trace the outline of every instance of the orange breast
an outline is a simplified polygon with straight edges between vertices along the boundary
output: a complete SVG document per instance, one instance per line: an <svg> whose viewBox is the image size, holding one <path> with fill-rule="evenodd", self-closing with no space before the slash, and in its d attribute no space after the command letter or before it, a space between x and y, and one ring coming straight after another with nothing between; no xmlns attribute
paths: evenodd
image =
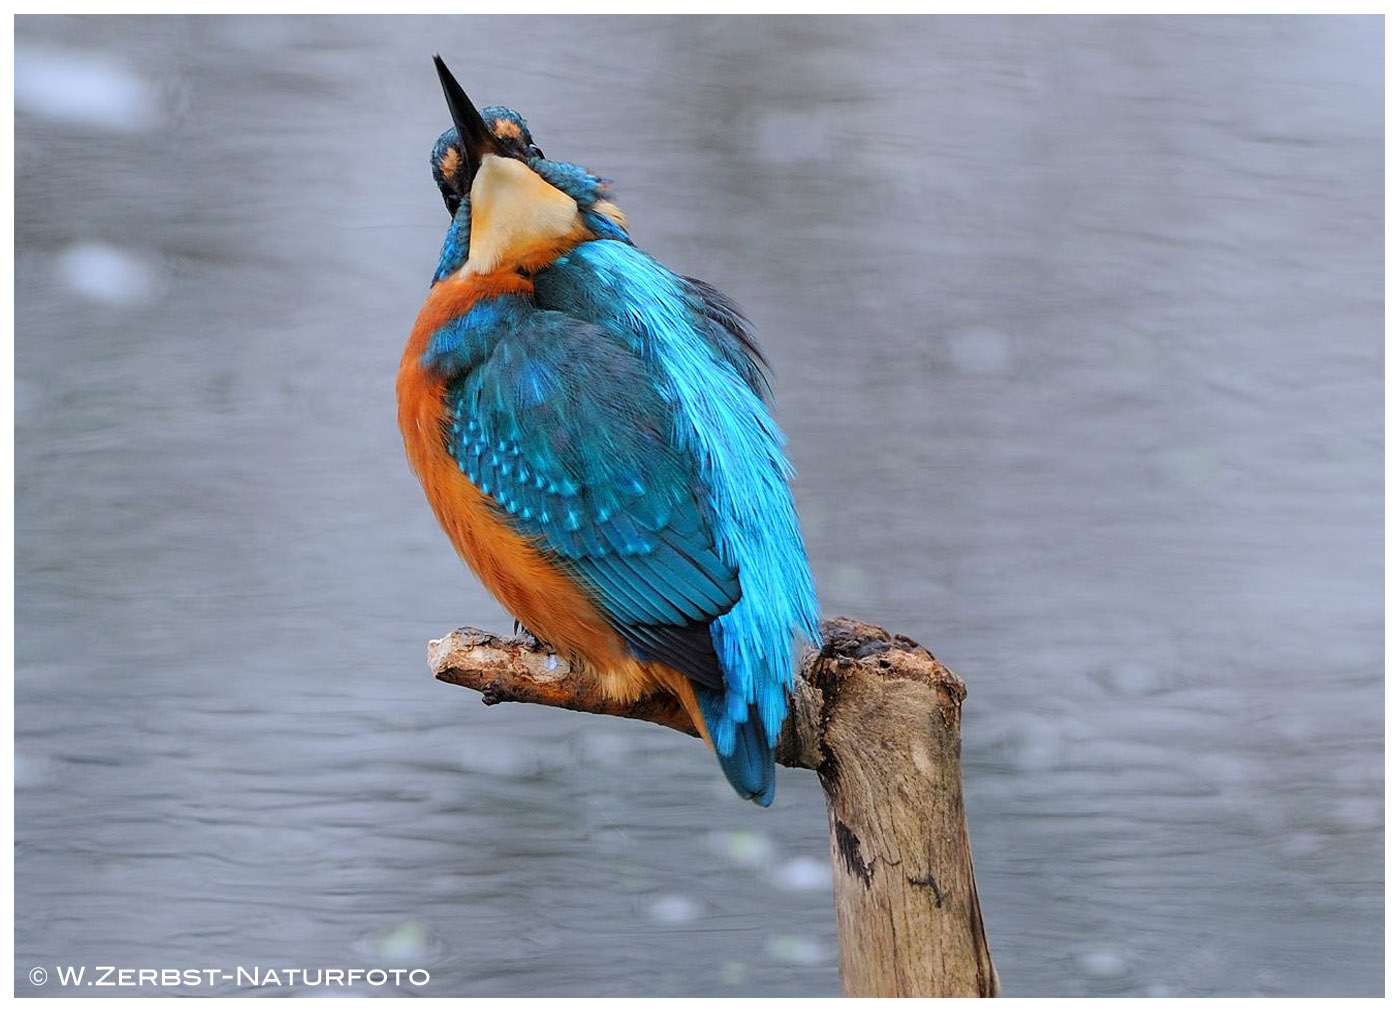
<svg viewBox="0 0 1399 1012"><path fill-rule="evenodd" d="M466 311L479 299L507 293L531 293L531 282L510 272L442 281L434 287L416 323L402 357L397 380L399 422L410 464L419 478L433 511L457 551L505 608L537 636L562 653L582 659L598 676L603 689L617 698L632 699L655 686L658 674L636 660L583 591L548 559L538 546L509 528L502 511L462 473L444 445L443 428L445 382L421 366L421 357L433 332Z"/></svg>

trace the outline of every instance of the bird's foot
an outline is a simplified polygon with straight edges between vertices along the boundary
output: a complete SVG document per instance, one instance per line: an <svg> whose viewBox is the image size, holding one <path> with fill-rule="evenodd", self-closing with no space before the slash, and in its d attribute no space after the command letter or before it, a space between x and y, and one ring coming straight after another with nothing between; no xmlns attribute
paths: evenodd
<svg viewBox="0 0 1399 1012"><path fill-rule="evenodd" d="M513 640L531 651L547 651L552 654L553 650L548 644L538 638L519 621L515 619Z"/></svg>

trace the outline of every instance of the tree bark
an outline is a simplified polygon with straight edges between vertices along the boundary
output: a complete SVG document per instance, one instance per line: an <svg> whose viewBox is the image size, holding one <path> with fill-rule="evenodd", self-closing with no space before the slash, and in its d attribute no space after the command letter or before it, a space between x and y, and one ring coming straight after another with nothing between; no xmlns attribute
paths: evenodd
<svg viewBox="0 0 1399 1012"><path fill-rule="evenodd" d="M827 802L842 986L850 997L994 997L1000 989L982 923L967 832L960 765L960 705L966 693L963 682L914 641L857 620L841 618L822 623L824 647L804 659L777 749L780 764L817 771ZM587 680L541 646L461 628L429 646L429 664L438 679L478 690L487 704L515 701L644 720L697 736L685 711L668 695L656 694L623 706L601 697Z"/></svg>

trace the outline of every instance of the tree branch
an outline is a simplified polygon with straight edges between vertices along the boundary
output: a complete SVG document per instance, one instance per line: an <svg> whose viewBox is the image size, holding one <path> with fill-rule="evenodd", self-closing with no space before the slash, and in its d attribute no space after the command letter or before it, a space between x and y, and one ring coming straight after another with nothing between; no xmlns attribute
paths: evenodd
<svg viewBox="0 0 1399 1012"><path fill-rule="evenodd" d="M823 648L804 657L777 749L778 763L818 771L827 800L842 983L849 996L995 996L1000 988L984 934L965 822L960 763L960 705L967 692L962 681L913 640L853 619L839 618L822 623ZM429 665L438 679L480 691L485 703L528 702L585 712L643 720L697 735L688 716L672 696L659 692L622 705L602 696L587 678L537 644L461 628L429 645Z"/></svg>
<svg viewBox="0 0 1399 1012"><path fill-rule="evenodd" d="M532 703L594 714L623 717L654 723L697 737L699 733L678 701L668 693L654 693L624 705L600 694L590 680L573 672L568 661L535 642L518 638L507 639L473 628L459 628L441 639L429 641L428 665L439 680L479 691L488 706L504 702ZM823 635L828 646L821 654L809 651L798 674L776 751L777 761L785 766L817 770L823 758L819 748L820 693L808 677L823 658L848 666L849 660L832 652L831 643L850 643L853 625L887 636L881 629L844 619L823 623Z"/></svg>

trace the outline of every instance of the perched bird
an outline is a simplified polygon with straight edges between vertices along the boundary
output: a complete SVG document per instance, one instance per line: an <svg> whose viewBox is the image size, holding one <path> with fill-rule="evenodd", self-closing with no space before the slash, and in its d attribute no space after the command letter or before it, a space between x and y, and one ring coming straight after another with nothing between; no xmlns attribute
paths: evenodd
<svg viewBox="0 0 1399 1012"><path fill-rule="evenodd" d="M461 556L520 624L593 677L600 692L624 702L659 689L674 694L717 754L722 770L739 794L766 807L775 795L774 749L802 647L818 641L817 601L787 480L790 474L759 350L735 304L711 285L673 273L633 244L623 212L608 198L608 181L572 164L545 159L520 115L503 107L476 109L443 63L435 60L454 124L432 149L432 171L451 219L427 300L410 335L397 378L399 420L409 460L442 527Z"/></svg>

